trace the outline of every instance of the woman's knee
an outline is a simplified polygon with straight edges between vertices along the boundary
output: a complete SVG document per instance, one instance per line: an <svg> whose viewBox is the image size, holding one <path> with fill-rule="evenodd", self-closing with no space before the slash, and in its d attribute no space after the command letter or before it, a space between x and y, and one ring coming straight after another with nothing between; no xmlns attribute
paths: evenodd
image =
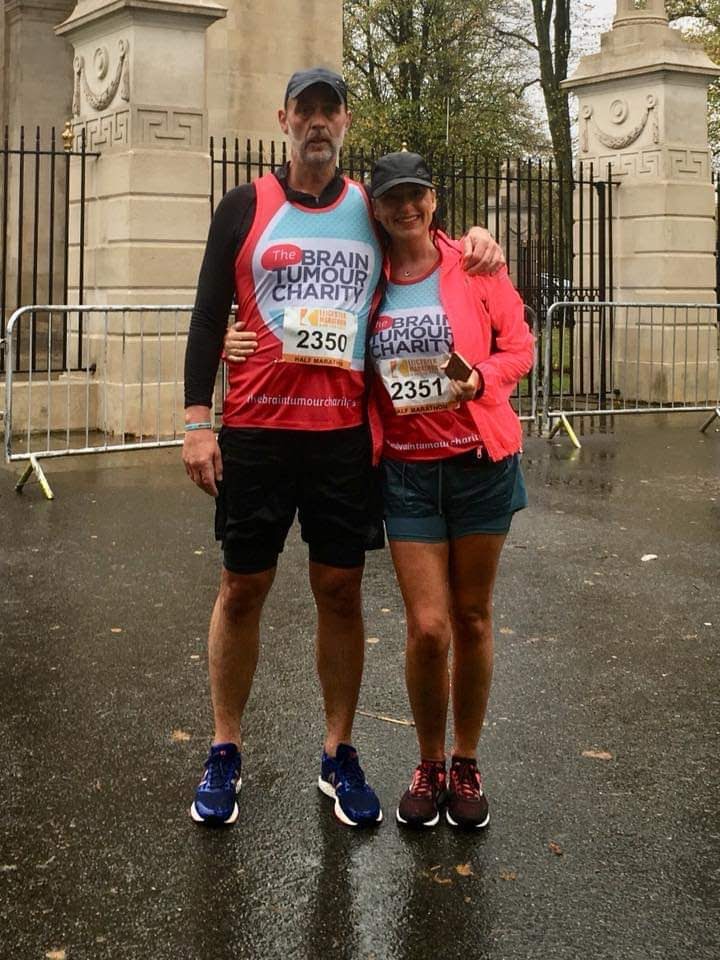
<svg viewBox="0 0 720 960"><path fill-rule="evenodd" d="M482 604L466 606L456 606L452 611L453 631L456 642L484 643L492 638L492 611L490 607Z"/></svg>
<svg viewBox="0 0 720 960"><path fill-rule="evenodd" d="M408 653L416 658L420 658L424 660L441 660L447 657L450 641L450 629L448 621L431 613L410 618L408 622Z"/></svg>

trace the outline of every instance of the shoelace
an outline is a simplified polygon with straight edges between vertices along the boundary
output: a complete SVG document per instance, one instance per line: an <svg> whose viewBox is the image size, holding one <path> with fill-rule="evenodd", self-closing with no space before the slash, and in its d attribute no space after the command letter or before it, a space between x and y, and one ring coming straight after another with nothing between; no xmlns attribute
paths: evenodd
<svg viewBox="0 0 720 960"><path fill-rule="evenodd" d="M433 790L433 774L436 768L433 764L426 762L422 762L415 770L410 788L410 792L415 796L422 797L432 796Z"/></svg>
<svg viewBox="0 0 720 960"><path fill-rule="evenodd" d="M475 800L479 798L480 788L479 775L475 761L466 760L464 761L456 761L453 765L451 771L453 778L453 784L454 792L459 795L462 799L469 800Z"/></svg>
<svg viewBox="0 0 720 960"><path fill-rule="evenodd" d="M234 759L217 754L209 757L205 764L207 775L206 784L209 789L224 789L230 786L230 782L234 778L236 770Z"/></svg>
<svg viewBox="0 0 720 960"><path fill-rule="evenodd" d="M355 790L363 790L366 786L366 782L364 774L359 764L357 754L345 760L339 767L340 777L345 784L347 788Z"/></svg>

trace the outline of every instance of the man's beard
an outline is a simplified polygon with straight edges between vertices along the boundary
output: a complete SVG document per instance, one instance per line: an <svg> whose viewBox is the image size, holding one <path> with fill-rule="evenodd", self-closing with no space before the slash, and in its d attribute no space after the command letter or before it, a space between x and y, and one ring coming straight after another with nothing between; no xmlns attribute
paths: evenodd
<svg viewBox="0 0 720 960"><path fill-rule="evenodd" d="M300 142L296 141L291 138L291 148L293 148L301 162L309 166L323 167L334 161L336 164L341 144L342 143L335 144L330 140L316 141L309 143L306 141Z"/></svg>

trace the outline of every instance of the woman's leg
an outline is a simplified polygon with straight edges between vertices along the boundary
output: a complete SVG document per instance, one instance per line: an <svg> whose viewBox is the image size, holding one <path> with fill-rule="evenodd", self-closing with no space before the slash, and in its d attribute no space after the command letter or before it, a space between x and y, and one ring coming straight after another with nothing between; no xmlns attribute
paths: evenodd
<svg viewBox="0 0 720 960"><path fill-rule="evenodd" d="M473 534L450 540L449 555L449 598L453 638L452 695L454 729L453 756L475 758L487 706L493 671L493 645L492 600L499 559L505 539L505 534Z"/></svg>
<svg viewBox="0 0 720 960"><path fill-rule="evenodd" d="M421 760L445 760L445 735L449 688L447 661L450 642L450 629L448 599L448 542L430 543L410 541L390 540L391 551L406 610L407 623L406 682L418 738Z"/></svg>

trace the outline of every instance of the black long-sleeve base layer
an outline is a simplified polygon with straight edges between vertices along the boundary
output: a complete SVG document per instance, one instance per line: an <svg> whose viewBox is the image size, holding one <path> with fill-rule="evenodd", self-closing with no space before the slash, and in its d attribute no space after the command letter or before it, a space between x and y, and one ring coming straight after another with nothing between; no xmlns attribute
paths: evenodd
<svg viewBox="0 0 720 960"><path fill-rule="evenodd" d="M185 359L185 406L211 406L214 385L235 289L235 264L237 256L251 229L256 211L256 192L253 184L246 184L230 190L219 203L212 220L199 277L195 303L190 324ZM292 189L288 184L288 164L274 172L289 201L314 209L328 206L337 201L345 182L338 172L318 198Z"/></svg>

